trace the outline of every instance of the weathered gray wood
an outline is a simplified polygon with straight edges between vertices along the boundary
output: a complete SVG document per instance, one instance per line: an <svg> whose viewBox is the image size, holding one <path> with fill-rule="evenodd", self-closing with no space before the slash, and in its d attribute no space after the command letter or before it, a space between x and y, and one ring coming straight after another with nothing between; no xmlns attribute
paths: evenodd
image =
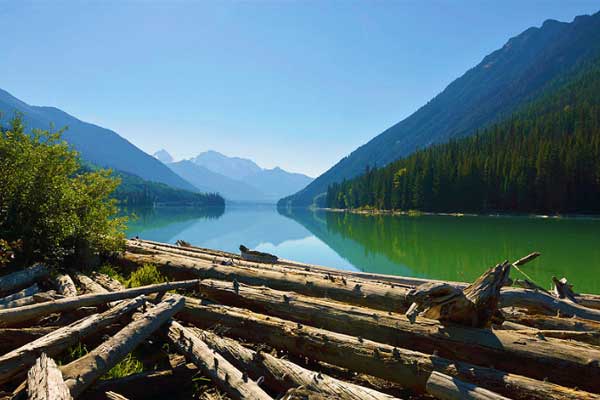
<svg viewBox="0 0 600 400"><path fill-rule="evenodd" d="M577 331L589 332L590 331L600 331L600 322L596 322L584 319L559 317L554 315L530 314L519 309L510 307L511 308L504 308L500 311L505 315L506 320L507 318L512 322L538 329L554 330Z"/></svg>
<svg viewBox="0 0 600 400"><path fill-rule="evenodd" d="M0 306L0 310L13 308L20 307L32 304L42 303L58 299L64 298L64 296L56 293L53 289L52 291L42 292L36 293L30 296L17 299L4 304Z"/></svg>
<svg viewBox="0 0 600 400"><path fill-rule="evenodd" d="M0 354L3 354L39 338L61 327L53 326L48 326L46 327L37 327L15 328L0 328Z"/></svg>
<svg viewBox="0 0 600 400"><path fill-rule="evenodd" d="M173 320L169 326L168 337L178 351L190 358L203 372L209 376L218 387L230 395L234 400L272 400L272 398L260 388L257 384L236 368L217 352L211 350L207 344L190 330Z"/></svg>
<svg viewBox="0 0 600 400"><path fill-rule="evenodd" d="M0 299L0 309L7 303L26 297L32 296L40 291L39 287L36 282L34 284L20 291L7 296Z"/></svg>
<svg viewBox="0 0 600 400"><path fill-rule="evenodd" d="M321 393L305 387L300 387L289 389L281 398L281 400L343 400L343 398L339 396L333 395L325 395Z"/></svg>
<svg viewBox="0 0 600 400"><path fill-rule="evenodd" d="M95 282L99 284L105 288L109 291L120 291L126 288L120 282L109 276L105 274L94 272L92 272L91 277Z"/></svg>
<svg viewBox="0 0 600 400"><path fill-rule="evenodd" d="M54 278L56 288L58 293L66 297L73 297L77 296L77 289L71 277L67 274L60 274Z"/></svg>
<svg viewBox="0 0 600 400"><path fill-rule="evenodd" d="M265 378L265 384L272 390L277 392L286 391L295 387L303 386L317 393L330 396L336 396L345 400L390 400L396 397L348 382L338 380L327 375L315 372L302 367L290 361L278 358L263 352L258 353L243 346L233 339L221 337L209 331L193 328L194 332L211 347L242 371L246 371L254 380L262 376Z"/></svg>
<svg viewBox="0 0 600 400"><path fill-rule="evenodd" d="M76 343L87 336L115 322L128 313L141 306L145 301L142 295L134 299L125 301L119 305L101 314L95 314L80 320L70 325L58 329L36 340L18 348L0 357L0 384L7 382L18 373L32 365L40 354L44 353L53 356L57 355L66 348Z"/></svg>
<svg viewBox="0 0 600 400"><path fill-rule="evenodd" d="M12 291L19 290L32 284L37 281L47 278L49 275L49 270L44 264L35 264L35 265L19 271L6 275L0 277L0 294L5 295Z"/></svg>
<svg viewBox="0 0 600 400"><path fill-rule="evenodd" d="M431 375L427 382L427 393L441 400L511 400L506 397L497 394L490 391L462 381L444 374L434 371Z"/></svg>
<svg viewBox="0 0 600 400"><path fill-rule="evenodd" d="M184 297L173 295L151 308L138 319L130 323L108 340L84 356L62 367L61 369L73 397L77 397L88 387L120 361L135 348L175 314L184 307Z"/></svg>
<svg viewBox="0 0 600 400"><path fill-rule="evenodd" d="M570 302L577 303L576 296L573 290L573 285L568 282L567 278L558 279L554 276L552 277L553 285L553 292L555 297L566 300Z"/></svg>
<svg viewBox="0 0 600 400"><path fill-rule="evenodd" d="M35 361L35 365L29 370L27 380L27 392L29 400L71 400L72 398L66 385L63 380L63 376L53 360L42 353L40 357Z"/></svg>
<svg viewBox="0 0 600 400"><path fill-rule="evenodd" d="M79 283L84 289L86 293L107 293L110 291L105 288L93 280L89 277L81 273L75 273L75 277Z"/></svg>
<svg viewBox="0 0 600 400"><path fill-rule="evenodd" d="M117 393L112 391L107 391L106 394L107 399L112 400L128 400L126 397Z"/></svg>
<svg viewBox="0 0 600 400"><path fill-rule="evenodd" d="M398 342L416 348L429 350L427 354L361 338L357 336L350 336L228 306L204 304L199 299L187 298L185 309L178 314L178 318L203 328L222 326L226 335L257 343L263 343L299 356L321 361L390 381L422 393L430 373L435 370L481 386L515 399L598 399L600 396L581 391L576 391L541 380L546 379L595 391L600 387L600 368L594 363L598 358L598 350L587 346L574 346L569 353L570 342L565 342L562 347L552 348L559 340L530 338L507 331L502 331L503 341L490 330L456 327L442 327L430 320L411 325L407 320L395 319L394 323L402 323L408 327L407 332L397 330ZM310 312L313 317L335 315L336 324L332 329L340 330L344 327L354 327L354 319L345 311L340 314L332 308L313 307ZM523 376L494 369L477 366L456 359L470 360L482 365L506 366L521 372ZM376 317L364 315L374 321L371 330L383 321L383 315L376 313ZM291 298L289 304L291 316L306 313L294 306ZM364 337L370 334L369 329L362 325L360 335ZM435 352L453 359L429 355ZM314 323L323 326L318 322L327 320L323 317ZM528 376L539 377L539 381Z"/></svg>
<svg viewBox="0 0 600 400"><path fill-rule="evenodd" d="M82 307L98 305L152 293L163 292L176 289L187 289L197 287L200 280L189 280L187 281L174 282L150 285L127 289L118 292L114 292L97 294L87 294L48 302L9 309L0 310L0 327L6 327L53 313L63 312L73 310Z"/></svg>

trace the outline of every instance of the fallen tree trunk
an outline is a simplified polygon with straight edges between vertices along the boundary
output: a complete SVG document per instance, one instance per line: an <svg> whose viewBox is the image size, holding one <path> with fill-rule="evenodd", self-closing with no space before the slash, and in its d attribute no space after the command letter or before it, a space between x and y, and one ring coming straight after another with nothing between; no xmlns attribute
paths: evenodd
<svg viewBox="0 0 600 400"><path fill-rule="evenodd" d="M171 296L150 309L139 318L126 326L108 340L84 356L66 365L61 368L67 384L73 397L77 397L96 380L107 372L155 331L175 314L183 308L185 300L180 296Z"/></svg>
<svg viewBox="0 0 600 400"><path fill-rule="evenodd" d="M87 276L81 273L77 273L75 276L80 285L83 287L86 293L108 293L109 291L99 284Z"/></svg>
<svg viewBox="0 0 600 400"><path fill-rule="evenodd" d="M272 390L277 392L286 391L295 387L303 386L313 391L324 395L338 397L345 400L391 400L395 397L348 382L339 380L304 368L290 361L278 358L266 353L253 351L243 346L233 339L220 337L211 332L194 328L194 332L212 348L241 370L247 371L250 376L257 380L262 375L265 379L265 384Z"/></svg>
<svg viewBox="0 0 600 400"><path fill-rule="evenodd" d="M272 398L259 387L257 383L248 378L246 374L241 372L231 364L217 352L212 351L209 346L190 330L184 327L175 321L172 321L169 326L168 337L178 350L192 361L221 389L237 400L272 400Z"/></svg>
<svg viewBox="0 0 600 400"><path fill-rule="evenodd" d="M46 327L15 328L0 328L0 354L3 354L48 334L60 328L55 326L50 326Z"/></svg>
<svg viewBox="0 0 600 400"><path fill-rule="evenodd" d="M325 297L344 302L386 310L406 310L410 304L407 298L408 289L366 281L361 284L353 284L349 281L343 280L332 280L331 276L316 275L311 273L283 272L273 270L233 266L214 265L203 261L170 256L124 253L123 258L128 261L138 264L152 263L158 266L161 270L178 274L191 275L201 278L207 278L227 280L254 285L266 285L281 290L288 290L316 297Z"/></svg>
<svg viewBox="0 0 600 400"><path fill-rule="evenodd" d="M34 363L37 357L43 353L53 356L57 355L69 346L75 344L80 340L104 327L116 322L122 317L140 306L144 303L145 299L141 296L134 299L126 301L115 307L101 314L95 314L85 318L72 324L58 329L36 340L10 352L0 357L0 384L6 382L23 370L27 368Z"/></svg>
<svg viewBox="0 0 600 400"><path fill-rule="evenodd" d="M427 382L427 393L441 400L510 400L503 396L501 396L488 390L461 381L444 374L434 371L431 375Z"/></svg>
<svg viewBox="0 0 600 400"><path fill-rule="evenodd" d="M264 343L302 357L307 357L387 380L419 392L424 392L428 376L435 370L481 386L515 399L599 399L597 395L493 369L395 347L361 338L324 330L240 309L219 305L204 305L197 299L187 298L185 310L178 314L178 318L203 328L221 325L228 336L233 336L257 343ZM423 348L422 342L429 340L433 346L432 353L438 348L440 354L447 353L462 354L462 358L477 359L485 365L499 364L506 365L530 375L592 390L598 390L600 383L598 365L581 365L569 359L562 359L549 355L538 359L522 356L515 347L512 352L505 351L492 333L486 339L473 343L460 343L460 339L468 341L474 336L444 330L431 322L437 331L421 338L417 335L405 334L400 342ZM324 309L313 309L314 314L328 314ZM344 320L337 325L353 325L350 321ZM585 356L595 360L589 352ZM486 335L487 330L477 330ZM530 346L523 345L523 352ZM522 364L521 359L529 360ZM453 339L452 335L460 335Z"/></svg>
<svg viewBox="0 0 600 400"><path fill-rule="evenodd" d="M545 315L537 314L534 315L526 313L514 308L505 308L500 311L504 314L505 318L516 323L539 329L554 330L585 331L600 331L600 323L583 319L573 318L568 318Z"/></svg>
<svg viewBox="0 0 600 400"><path fill-rule="evenodd" d="M499 369L542 379L546 378L545 371L554 372L557 376L551 380L576 387L582 376L575 373L578 369L591 378L600 373L600 368L593 366L593 360L600 360L600 350L570 342L540 337L534 332L526 333L499 330L494 331L451 325L444 326L436 321L420 318L412 325L404 316L286 292L278 291L265 287L256 287L239 284L235 286L227 282L211 280L203 280L199 290L209 299L232 306L248 308L254 311L354 336L361 336L382 343L403 347L410 343L412 349L428 353L438 352L441 356L487 366L492 365ZM570 365L574 373L571 380L558 381L568 375L556 367ZM190 307L198 302L191 302Z"/></svg>
<svg viewBox="0 0 600 400"><path fill-rule="evenodd" d="M126 397L118 393L112 391L108 391L107 393L106 391L106 398L109 400L128 400Z"/></svg>
<svg viewBox="0 0 600 400"><path fill-rule="evenodd" d="M30 267L4 276L0 276L0 294L7 294L12 291L19 290L30 285L39 280L46 279L49 275L49 269L44 265L40 264L36 264Z"/></svg>
<svg viewBox="0 0 600 400"><path fill-rule="evenodd" d="M55 285L58 293L66 297L73 297L77 296L77 289L72 279L69 275L65 274L60 274L55 279Z"/></svg>
<svg viewBox="0 0 600 400"><path fill-rule="evenodd" d="M72 398L62 376L61 372L58 368L53 360L42 353L40 357L35 361L35 365L29 370L27 380L27 392L29 400L71 400Z"/></svg>
<svg viewBox="0 0 600 400"><path fill-rule="evenodd" d="M120 291L126 288L120 282L105 274L94 272L92 274L92 279L97 283L109 291Z"/></svg>
<svg viewBox="0 0 600 400"><path fill-rule="evenodd" d="M9 309L4 310L0 310L0 327L14 326L19 323L53 313L63 312L73 310L82 307L92 306L152 293L166 292L170 290L196 288L199 283L198 279L186 281L174 282L150 285L127 289L118 292L114 292L97 294L89 294L42 303Z"/></svg>
<svg viewBox="0 0 600 400"><path fill-rule="evenodd" d="M46 292L36 293L30 296L17 299L0 306L0 310L13 308L20 307L32 304L48 302L54 300L64 298L64 296L58 294L52 290Z"/></svg>
<svg viewBox="0 0 600 400"><path fill-rule="evenodd" d="M0 308L4 308L5 303L6 304L22 298L32 296L40 291L39 287L36 282L34 284L18 292L12 294L1 299L0 300Z"/></svg>
<svg viewBox="0 0 600 400"><path fill-rule="evenodd" d="M281 400L344 400L340 397L335 395L324 395L311 389L303 387L299 387L297 388L293 388L287 391L281 398Z"/></svg>

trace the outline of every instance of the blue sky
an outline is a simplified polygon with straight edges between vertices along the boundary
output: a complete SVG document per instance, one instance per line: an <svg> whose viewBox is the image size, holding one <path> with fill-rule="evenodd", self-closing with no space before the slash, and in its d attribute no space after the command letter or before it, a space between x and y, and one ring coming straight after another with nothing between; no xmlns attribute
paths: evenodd
<svg viewBox="0 0 600 400"><path fill-rule="evenodd" d="M53 105L87 121L115 130L148 153L164 147L177 158L188 158L211 148L228 155L252 158L265 168L277 166L315 176L323 172L348 153L416 110L451 82L518 33L549 18L570 22L576 15L594 13L600 8L596 0L518 1L185 1L0 1L1 51L0 87L32 105Z"/></svg>

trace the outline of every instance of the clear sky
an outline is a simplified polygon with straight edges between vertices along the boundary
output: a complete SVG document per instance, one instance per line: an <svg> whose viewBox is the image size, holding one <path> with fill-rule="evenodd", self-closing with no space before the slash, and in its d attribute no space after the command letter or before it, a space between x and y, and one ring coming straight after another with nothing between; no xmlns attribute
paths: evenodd
<svg viewBox="0 0 600 400"><path fill-rule="evenodd" d="M548 18L570 21L577 15L597 12L600 6L597 0L497 1L215 1L0 1L0 87L32 105L53 105L83 120L112 129L149 153L164 147L178 159L190 157L210 148L228 155L252 158L263 167L278 167L315 176L323 172L354 149L413 112L485 56L528 27L541 25Z"/></svg>

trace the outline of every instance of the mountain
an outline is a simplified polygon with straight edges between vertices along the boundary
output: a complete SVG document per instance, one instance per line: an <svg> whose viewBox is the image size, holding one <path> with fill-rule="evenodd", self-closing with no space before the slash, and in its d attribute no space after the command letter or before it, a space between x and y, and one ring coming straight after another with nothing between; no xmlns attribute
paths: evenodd
<svg viewBox="0 0 600 400"><path fill-rule="evenodd" d="M160 161L164 163L170 163L174 161L173 157L172 157L166 150L162 149L153 154L154 157Z"/></svg>
<svg viewBox="0 0 600 400"><path fill-rule="evenodd" d="M257 197L256 193L252 195L252 199L244 197L250 194L247 190L245 195L230 193L238 200L248 200L274 203L281 198L296 192L310 183L313 179L303 174L288 172L278 167L271 169L263 169L252 160L236 157L229 157L215 151L207 151L189 160L196 165L237 182L240 187L252 187L261 194ZM227 196L216 180L214 190L221 193L227 198L233 198ZM190 177L181 173L180 176ZM191 181L191 178L185 178Z"/></svg>
<svg viewBox="0 0 600 400"><path fill-rule="evenodd" d="M436 143L442 143L454 138L471 135L478 129L484 128L506 116L541 92L549 82L584 61L594 58L600 51L600 12L590 16L577 16L571 24L548 19L540 28L530 28L510 40L501 48L488 55L476 66L454 81L438 95L407 118L391 127L351 153L301 191L280 201L280 206L309 206L317 201L322 205L327 189L330 184L354 177L364 172L367 166L380 167L420 149Z"/></svg>
<svg viewBox="0 0 600 400"><path fill-rule="evenodd" d="M183 160L178 162L167 164L170 169L177 174L190 182L202 192L217 193L229 200L239 202L245 201L252 202L265 202L265 195L254 187L244 183L212 171L189 160Z"/></svg>
<svg viewBox="0 0 600 400"><path fill-rule="evenodd" d="M250 175L256 174L262 170L257 164L250 160L237 157L229 157L215 151L206 151L191 159L194 163L215 172L233 179L240 180Z"/></svg>
<svg viewBox="0 0 600 400"><path fill-rule="evenodd" d="M158 160L147 154L113 131L80 120L56 108L48 107L31 106L16 98L7 92L0 89L0 112L2 112L0 123L4 124L17 113L21 113L28 129L36 128L48 129L52 126L57 128L69 127L63 134L63 138L75 148L84 160L100 167L106 167L138 176L146 180L163 183L173 187L193 191L198 191L195 187L177 175Z"/></svg>
<svg viewBox="0 0 600 400"><path fill-rule="evenodd" d="M593 61L584 63L572 73L561 76L549 85L549 89L501 122L480 131L475 135L428 147L396 161L383 168L370 170L363 175L328 187L327 206L333 208L372 208L392 210L419 210L439 212L494 212L553 214L600 214L600 56Z"/></svg>

